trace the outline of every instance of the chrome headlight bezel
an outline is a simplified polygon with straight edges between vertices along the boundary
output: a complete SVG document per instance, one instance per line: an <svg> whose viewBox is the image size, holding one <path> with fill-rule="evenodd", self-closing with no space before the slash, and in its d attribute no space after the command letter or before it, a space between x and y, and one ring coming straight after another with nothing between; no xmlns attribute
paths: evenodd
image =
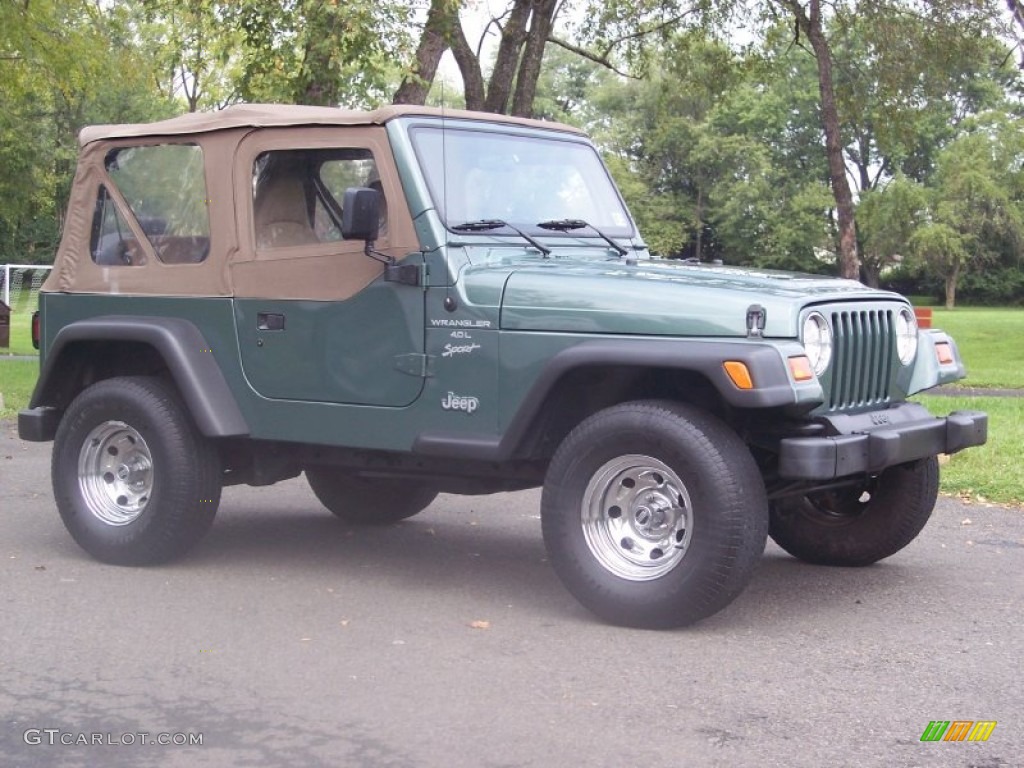
<svg viewBox="0 0 1024 768"><path fill-rule="evenodd" d="M911 309L904 307L897 312L894 325L897 356L903 366L908 366L915 360L918 349L918 326L916 317Z"/></svg>
<svg viewBox="0 0 1024 768"><path fill-rule="evenodd" d="M812 311L804 318L801 328L800 339L815 375L820 376L828 367L832 359L834 343L832 329L826 317L820 312Z"/></svg>

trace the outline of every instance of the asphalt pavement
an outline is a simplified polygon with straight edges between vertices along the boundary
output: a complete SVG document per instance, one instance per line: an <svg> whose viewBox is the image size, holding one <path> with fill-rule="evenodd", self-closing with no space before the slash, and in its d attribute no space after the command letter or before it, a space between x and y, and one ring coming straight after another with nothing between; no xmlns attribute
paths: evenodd
<svg viewBox="0 0 1024 768"><path fill-rule="evenodd" d="M49 445L21 443L9 421L0 423L0 766L262 766L615 767L1004 767L1024 766L1024 631L1024 511L941 500L924 534L897 556L865 569L828 569L801 564L770 544L749 588L725 611L691 628L667 632L629 630L603 625L571 599L544 559L536 491L480 497L441 496L426 512L393 528L374 530L348 528L321 508L301 478L264 489L227 488L213 530L188 558L169 566L137 569L100 565L80 551L64 530L54 506L49 481ZM931 721L996 721L987 742L920 741Z"/></svg>

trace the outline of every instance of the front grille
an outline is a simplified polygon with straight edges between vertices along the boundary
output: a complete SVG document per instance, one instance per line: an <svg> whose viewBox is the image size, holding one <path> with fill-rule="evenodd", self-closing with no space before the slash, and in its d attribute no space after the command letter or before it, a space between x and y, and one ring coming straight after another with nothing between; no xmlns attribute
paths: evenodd
<svg viewBox="0 0 1024 768"><path fill-rule="evenodd" d="M888 402L895 345L893 312L890 308L852 311L833 310L830 317L834 339L831 383L828 406L830 410L850 409Z"/></svg>

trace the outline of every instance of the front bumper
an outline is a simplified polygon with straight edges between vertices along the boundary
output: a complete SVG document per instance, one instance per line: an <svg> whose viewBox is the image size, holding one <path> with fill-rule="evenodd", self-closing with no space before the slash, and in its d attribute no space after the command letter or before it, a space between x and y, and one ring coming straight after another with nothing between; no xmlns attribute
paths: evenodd
<svg viewBox="0 0 1024 768"><path fill-rule="evenodd" d="M779 443L779 476L787 479L826 480L862 474L875 474L891 466L943 453L951 454L968 447L984 444L987 439L987 414L975 411L956 411L945 417L933 417L922 405L907 403L887 409L854 415L834 415L824 419L832 435L820 437L783 438Z"/></svg>

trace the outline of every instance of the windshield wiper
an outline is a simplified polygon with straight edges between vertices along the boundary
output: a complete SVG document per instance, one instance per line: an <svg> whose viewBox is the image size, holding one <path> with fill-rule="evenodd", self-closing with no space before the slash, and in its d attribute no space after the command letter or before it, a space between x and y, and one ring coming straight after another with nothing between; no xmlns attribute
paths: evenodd
<svg viewBox="0 0 1024 768"><path fill-rule="evenodd" d="M622 258L628 254L628 250L614 241L611 237L593 225L583 220L577 219L562 219L560 220L549 220L541 222L537 225L540 228L565 232L573 230L588 228L609 244Z"/></svg>
<svg viewBox="0 0 1024 768"><path fill-rule="evenodd" d="M483 219L481 220L466 222L448 227L454 231L467 232L480 232L503 228L511 229L519 235L542 254L546 258L551 253L551 249L545 246L527 233L516 227L500 219Z"/></svg>
<svg viewBox="0 0 1024 768"><path fill-rule="evenodd" d="M466 222L450 226L450 229L457 231L475 232L476 231L486 231L501 228L507 226L504 221L493 219L485 219L481 220Z"/></svg>

